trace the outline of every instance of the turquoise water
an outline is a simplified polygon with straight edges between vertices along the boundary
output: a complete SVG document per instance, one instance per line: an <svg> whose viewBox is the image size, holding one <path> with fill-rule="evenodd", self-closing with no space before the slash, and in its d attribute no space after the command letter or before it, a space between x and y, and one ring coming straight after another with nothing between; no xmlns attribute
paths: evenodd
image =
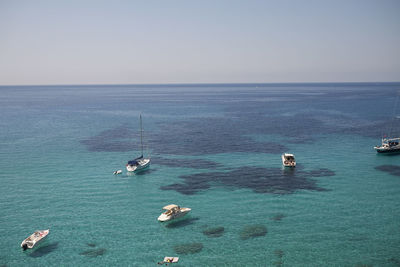
<svg viewBox="0 0 400 267"><path fill-rule="evenodd" d="M393 121L393 107L400 84L226 84L228 85L62 86L0 87L0 235L0 266L95 266L154 266L166 256L179 256L181 261L173 266L358 266L400 266L400 155L388 156L375 154L373 148L391 125L400 135L399 121ZM129 175L125 171L125 163L139 154L139 113L144 117L146 153L153 157L150 170L139 175ZM163 206L173 203L192 208L191 214L175 223L161 224L157 220ZM23 252L19 246L22 240L35 230L48 228L50 233L46 240L32 250ZM295 153L299 166L293 171L282 169L280 155L283 151ZM201 251L186 254L175 250L176 245L200 242ZM258 236L241 239L241 232L250 225L268 230ZM204 236L203 231L213 227L225 227L220 237ZM120 168L125 172L118 176L111 174Z"/></svg>

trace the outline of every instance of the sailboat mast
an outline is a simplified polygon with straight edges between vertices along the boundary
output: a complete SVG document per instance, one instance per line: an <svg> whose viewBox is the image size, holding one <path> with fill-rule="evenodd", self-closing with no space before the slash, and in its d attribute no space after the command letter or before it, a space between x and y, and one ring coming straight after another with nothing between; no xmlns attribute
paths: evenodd
<svg viewBox="0 0 400 267"><path fill-rule="evenodd" d="M143 136L142 121L142 117L140 113L140 128L141 144L141 157L143 157Z"/></svg>

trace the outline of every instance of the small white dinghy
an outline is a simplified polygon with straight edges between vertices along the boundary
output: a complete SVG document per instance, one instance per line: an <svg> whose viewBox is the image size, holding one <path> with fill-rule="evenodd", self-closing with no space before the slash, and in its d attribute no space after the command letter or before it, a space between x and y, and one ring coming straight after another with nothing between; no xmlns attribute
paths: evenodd
<svg viewBox="0 0 400 267"><path fill-rule="evenodd" d="M158 263L158 264L162 264L167 263L165 264L171 263L175 263L179 261L179 257L165 257L163 261L159 262Z"/></svg>
<svg viewBox="0 0 400 267"><path fill-rule="evenodd" d="M116 172L115 170L113 174L116 175L123 173L122 172L122 170L117 170Z"/></svg>
<svg viewBox="0 0 400 267"><path fill-rule="evenodd" d="M33 248L35 245L49 234L49 229L45 230L38 230L36 231L22 242L21 244L21 248L24 250Z"/></svg>

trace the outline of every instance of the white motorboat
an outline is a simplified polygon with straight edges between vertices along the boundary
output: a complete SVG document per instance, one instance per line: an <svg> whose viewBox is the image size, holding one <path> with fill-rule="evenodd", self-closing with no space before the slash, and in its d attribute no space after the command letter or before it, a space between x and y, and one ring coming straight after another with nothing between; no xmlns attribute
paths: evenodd
<svg viewBox="0 0 400 267"><path fill-rule="evenodd" d="M126 168L128 172L137 172L145 170L150 167L150 158L144 158L143 153L143 135L142 120L142 116L140 115L140 129L141 143L141 156L130 161L126 164Z"/></svg>
<svg viewBox="0 0 400 267"><path fill-rule="evenodd" d="M115 170L113 174L116 175L123 173L122 172L122 170L117 170L116 172Z"/></svg>
<svg viewBox="0 0 400 267"><path fill-rule="evenodd" d="M22 240L21 246L23 249L24 250L33 248L35 245L49 234L49 229L45 230L38 230L36 231L31 235L23 241Z"/></svg>
<svg viewBox="0 0 400 267"><path fill-rule="evenodd" d="M397 94L393 111L393 118L390 123L388 123L388 133L387 137L386 134L383 139L382 137L381 145L379 146L375 146L374 149L379 153L396 153L400 152L400 138L398 134L400 124L398 123L398 119L400 119L400 116L396 116L397 107L399 102L400 96L400 90Z"/></svg>
<svg viewBox="0 0 400 267"><path fill-rule="evenodd" d="M383 138L382 140L382 144L383 145L374 147L375 150L379 153L395 153L400 152L400 137L398 138L390 138L392 139L387 138Z"/></svg>
<svg viewBox="0 0 400 267"><path fill-rule="evenodd" d="M294 154L285 153L281 155L282 159L283 166L288 167L294 167L296 166L296 162Z"/></svg>
<svg viewBox="0 0 400 267"><path fill-rule="evenodd" d="M173 204L171 204L164 207L162 208L166 211L159 216L158 219L159 221L163 222L171 220L185 216L185 215L191 211L191 209L189 208L182 208L177 205Z"/></svg>

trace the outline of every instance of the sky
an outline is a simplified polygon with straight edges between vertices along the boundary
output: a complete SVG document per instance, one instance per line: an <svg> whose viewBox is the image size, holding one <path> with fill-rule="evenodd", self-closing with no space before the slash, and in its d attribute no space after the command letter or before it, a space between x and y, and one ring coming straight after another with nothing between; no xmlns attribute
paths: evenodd
<svg viewBox="0 0 400 267"><path fill-rule="evenodd" d="M324 82L400 82L400 0L284 0L280 1L234 0L150 0L136 1L52 0L46 1L0 0L0 85L95 84L149 84L172 83L229 83Z"/></svg>

